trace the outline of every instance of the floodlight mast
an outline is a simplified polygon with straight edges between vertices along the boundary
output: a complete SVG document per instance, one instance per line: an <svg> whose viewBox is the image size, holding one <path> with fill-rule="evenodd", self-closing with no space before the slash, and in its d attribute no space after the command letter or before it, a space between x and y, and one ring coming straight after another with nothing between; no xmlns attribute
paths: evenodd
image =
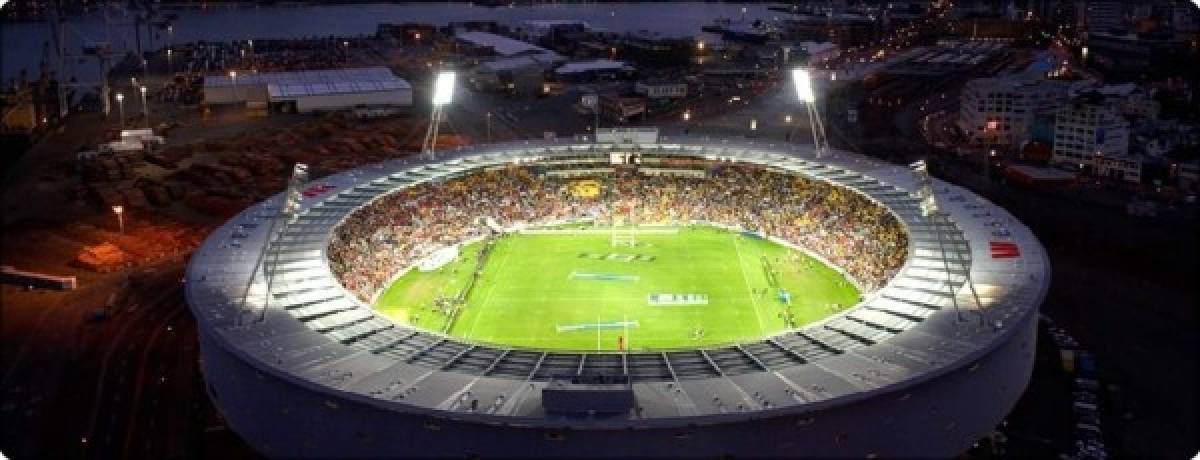
<svg viewBox="0 0 1200 460"><path fill-rule="evenodd" d="M452 102L455 84L455 71L441 71L436 75L432 98L432 111L429 126L422 147L422 154L431 159L435 159L435 146L443 114L443 108Z"/></svg>
<svg viewBox="0 0 1200 460"><path fill-rule="evenodd" d="M243 316L251 311L247 305L251 288L258 277L261 266L265 282L265 295L256 322L264 322L272 293L272 285L279 261L280 252L277 248L273 250L273 246L277 246L275 241L278 236L282 236L287 231L287 227L294 218L304 197L304 188L308 181L308 165L301 163L295 163L287 187L280 200L278 212L269 216L270 222L264 245L260 251L244 290L241 305L241 314L237 319L237 325L243 325Z"/></svg>
<svg viewBox="0 0 1200 460"><path fill-rule="evenodd" d="M816 99L810 71L804 68L796 68L791 72L797 95L798 101L804 104L808 113L814 148L815 155L819 158L828 152L828 143L823 124L816 105Z"/></svg>
<svg viewBox="0 0 1200 460"><path fill-rule="evenodd" d="M953 277L947 252L943 241L941 227L942 223L949 223L949 218L942 213L938 204L936 196L933 191L932 180L925 161L919 160L909 165L916 178L917 186L915 193L919 200L919 208L922 216L928 218L933 221L933 226L946 275L945 284L958 320L962 322L964 318L959 307L957 294L953 288ZM981 325L986 324L988 320L985 307L980 300L971 276L969 265L960 258L956 257L960 269L964 271L965 283L968 287L976 305ZM991 325L999 330L1000 324Z"/></svg>

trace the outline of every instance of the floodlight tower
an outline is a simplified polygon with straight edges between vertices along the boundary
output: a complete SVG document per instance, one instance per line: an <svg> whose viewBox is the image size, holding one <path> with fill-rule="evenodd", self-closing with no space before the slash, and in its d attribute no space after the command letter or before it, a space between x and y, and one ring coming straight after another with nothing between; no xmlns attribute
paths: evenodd
<svg viewBox="0 0 1200 460"><path fill-rule="evenodd" d="M444 106L452 102L455 83L455 72L451 71L442 71L437 74L433 91L432 104L433 105L430 122L422 147L422 154L431 159L435 158L435 146L441 121L443 116L443 110Z"/></svg>
<svg viewBox="0 0 1200 460"><path fill-rule="evenodd" d="M296 163L294 167L285 192L280 203L278 213L270 217L270 225L266 237L266 241L259 254L243 293L241 309L244 314L248 312L247 303L251 288L258 277L260 266L265 280L265 289L264 298L257 321L260 322L264 320L271 296L272 284L281 251L274 248L277 244L276 239L286 233L287 226L293 219L303 199L303 190L308 181L308 165L301 163ZM240 325L244 317L239 315L237 320Z"/></svg>
<svg viewBox="0 0 1200 460"><path fill-rule="evenodd" d="M828 144L823 124L817 108L815 94L809 69L797 68L792 70L792 77L796 90L798 100L806 106L811 128L815 155L819 158L829 151Z"/></svg>
<svg viewBox="0 0 1200 460"><path fill-rule="evenodd" d="M943 222L949 222L949 218L941 212L932 186L932 180L924 160L919 160L909 165L917 179L918 186L915 193L920 200L919 206L922 216L928 218L933 221L936 238L946 274L945 284L950 296L954 308L959 321L963 321L964 319L958 303L957 293L953 290L952 276L949 259L943 241L940 227ZM985 307L980 300L972 279L970 271L970 266L956 256L955 260L960 262L960 267L965 273L965 282L971 293L977 308L981 325L987 323ZM1000 323L992 324L994 328L999 329Z"/></svg>

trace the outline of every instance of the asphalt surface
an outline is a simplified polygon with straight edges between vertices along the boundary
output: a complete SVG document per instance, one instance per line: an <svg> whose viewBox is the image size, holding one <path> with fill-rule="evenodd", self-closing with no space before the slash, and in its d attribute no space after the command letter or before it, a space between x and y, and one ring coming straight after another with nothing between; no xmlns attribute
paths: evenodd
<svg viewBox="0 0 1200 460"><path fill-rule="evenodd" d="M2 450L15 458L162 458L195 457L227 458L230 454L245 456L253 454L223 428L207 399L199 373L195 326L182 297L182 260L126 279L124 275L113 275L76 293L12 292L5 286L5 319L3 379ZM94 317L99 311L108 311L110 316L100 321ZM111 297L113 308L104 309Z"/></svg>

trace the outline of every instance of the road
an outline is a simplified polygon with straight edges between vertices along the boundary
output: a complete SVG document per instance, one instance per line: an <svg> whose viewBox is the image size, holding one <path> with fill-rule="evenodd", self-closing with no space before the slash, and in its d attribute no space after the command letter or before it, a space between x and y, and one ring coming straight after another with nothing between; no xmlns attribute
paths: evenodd
<svg viewBox="0 0 1200 460"><path fill-rule="evenodd" d="M5 329L5 348L15 347L15 353L5 353L3 386L6 404L0 418L4 423L3 452L16 457L128 458L162 458L186 456L247 456L253 454L221 428L204 391L199 372L195 325L186 308L182 294L182 261L177 261L168 266L134 277L134 283L122 290L123 276L114 276L74 295L61 295L63 301L40 305L32 295L14 305L5 303L5 318L28 316L15 309L40 309L25 334ZM98 322L88 320L114 290L120 292L111 318Z"/></svg>

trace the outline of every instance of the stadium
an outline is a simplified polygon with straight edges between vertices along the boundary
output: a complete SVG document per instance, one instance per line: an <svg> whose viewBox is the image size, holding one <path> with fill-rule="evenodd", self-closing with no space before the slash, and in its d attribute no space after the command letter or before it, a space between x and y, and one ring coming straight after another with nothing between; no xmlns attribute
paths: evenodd
<svg viewBox="0 0 1200 460"><path fill-rule="evenodd" d="M535 141L467 147L431 158L395 160L318 179L248 208L213 233L188 263L186 296L199 325L202 362L208 393L232 429L267 456L771 456L954 456L991 432L1018 400L1032 372L1037 313L1051 278L1044 251L1030 231L1004 210L957 186L934 180L916 170L837 151L816 155L810 146L637 136L606 142Z"/></svg>

